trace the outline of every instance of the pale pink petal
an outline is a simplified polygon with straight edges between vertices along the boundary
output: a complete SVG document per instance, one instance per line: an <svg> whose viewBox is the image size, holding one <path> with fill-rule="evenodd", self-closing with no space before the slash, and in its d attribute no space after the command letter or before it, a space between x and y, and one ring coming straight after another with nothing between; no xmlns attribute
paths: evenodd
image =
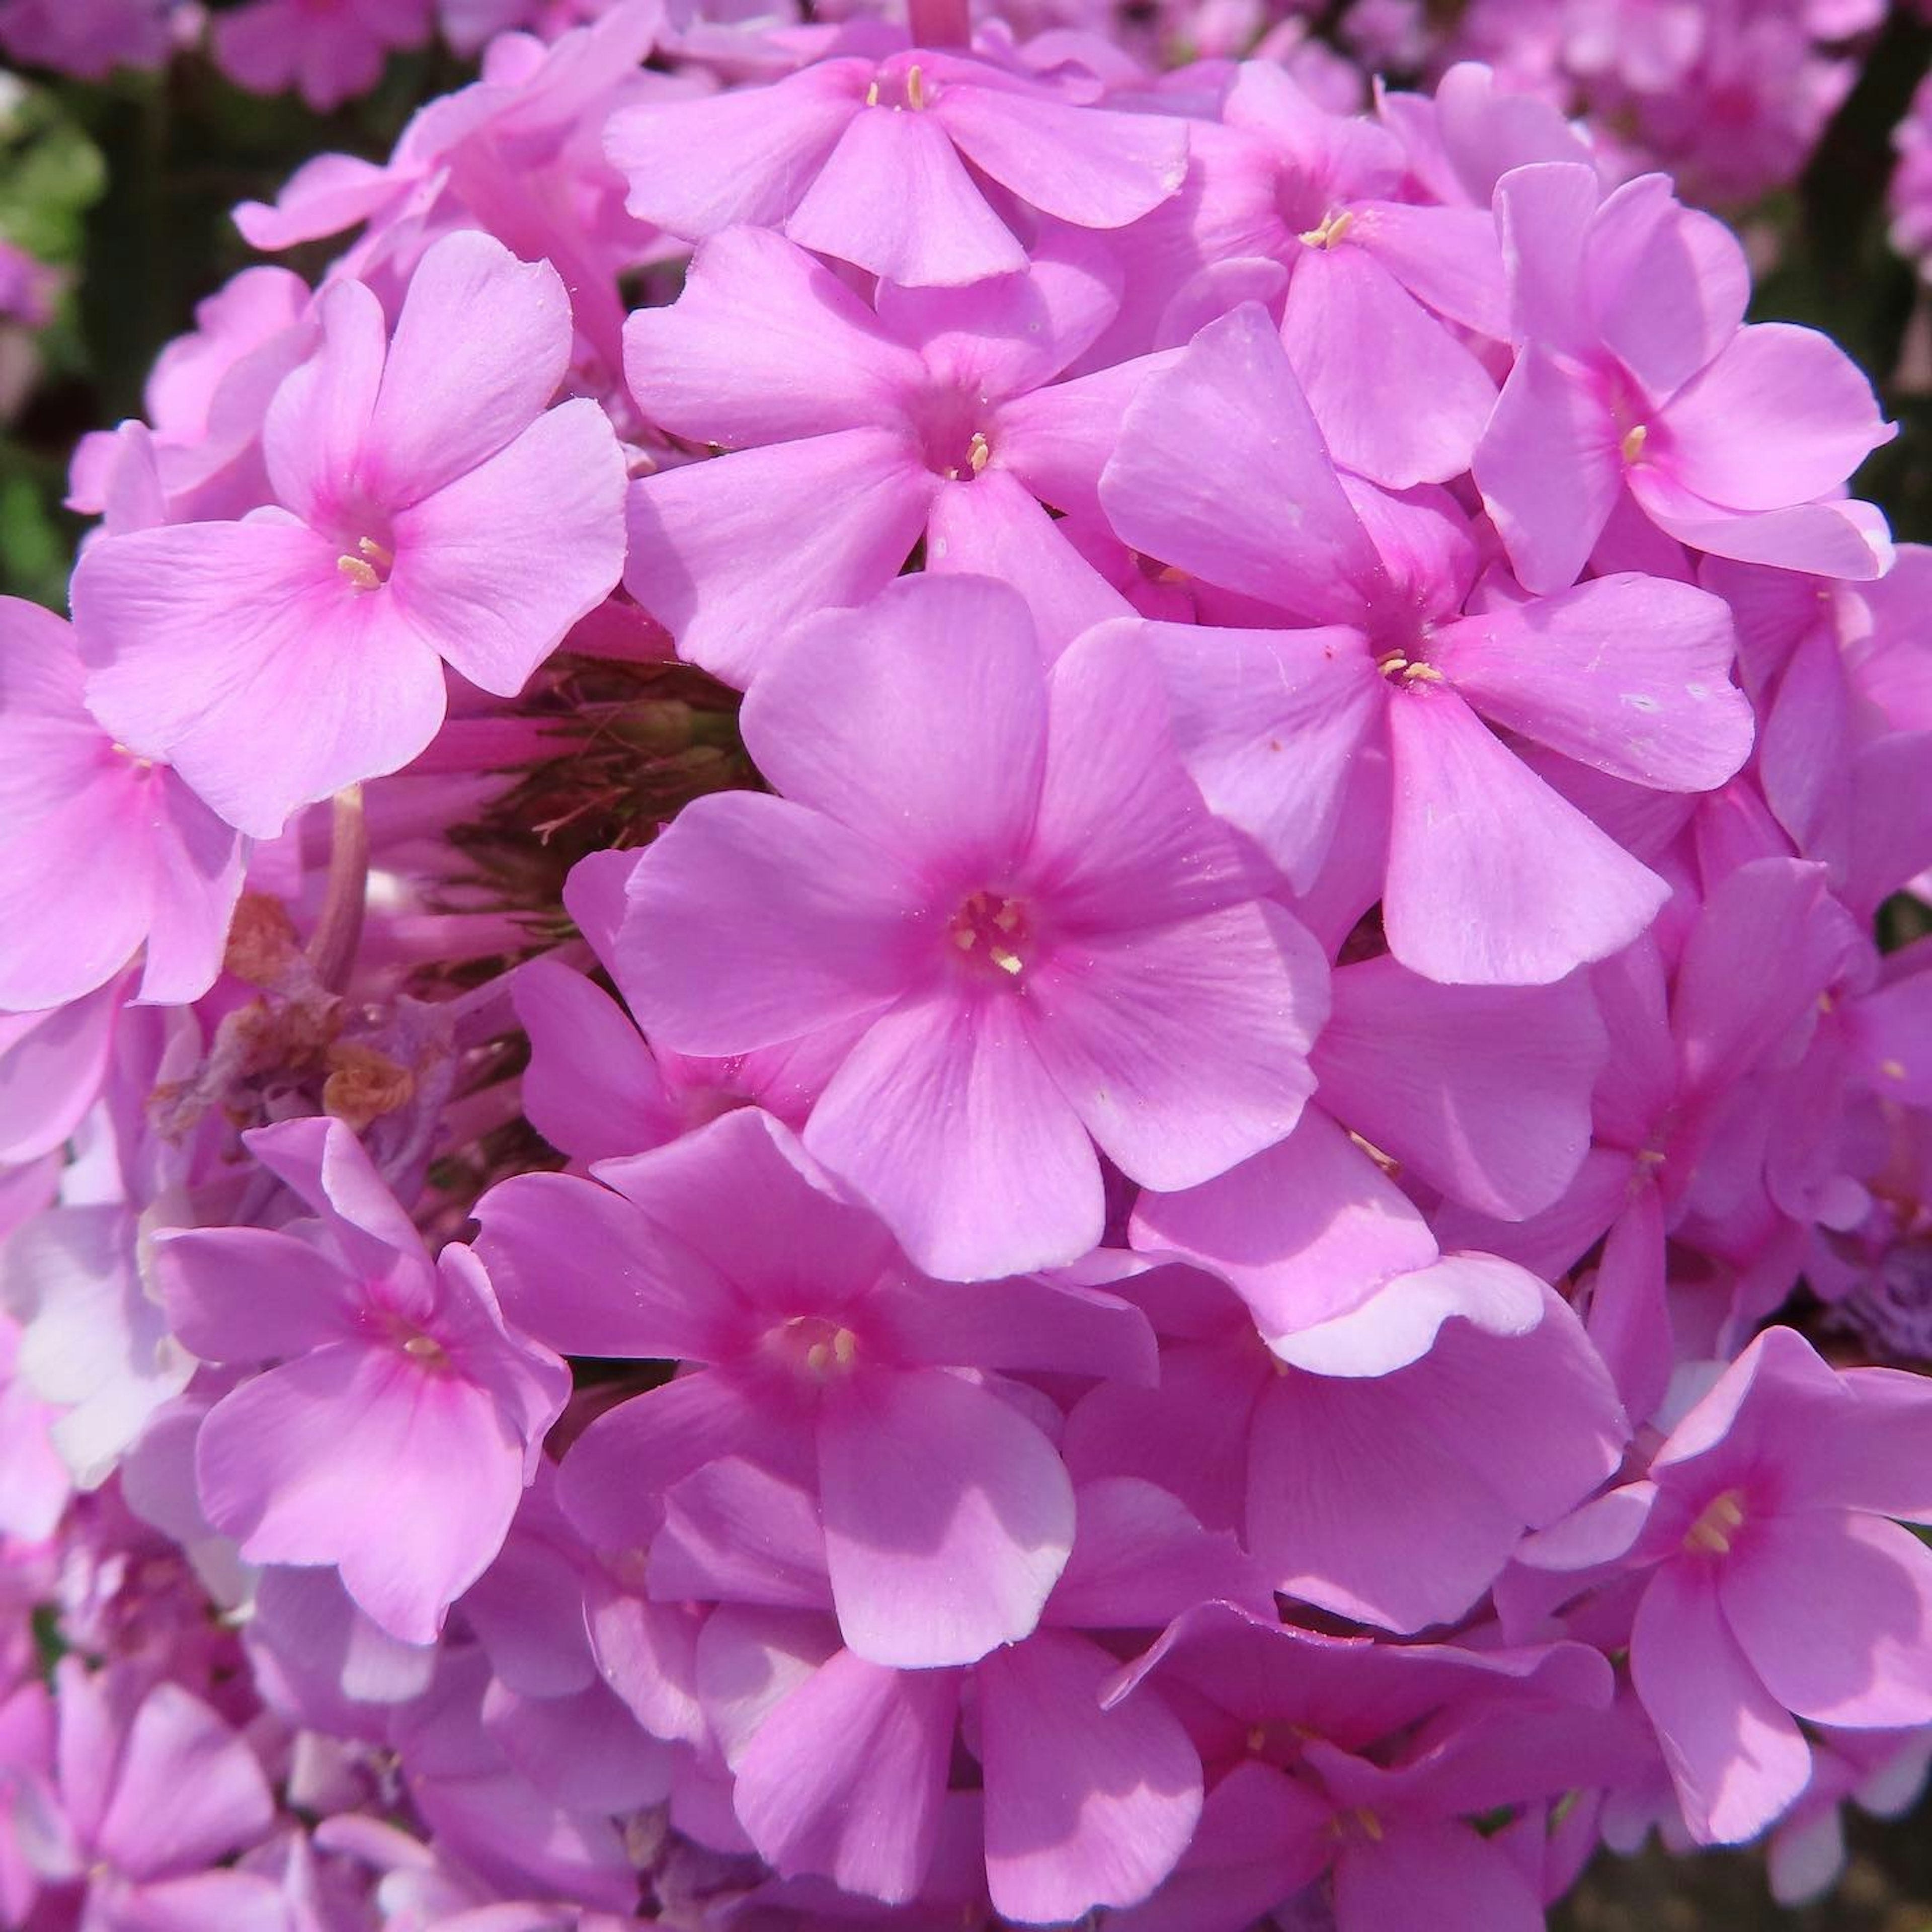
<svg viewBox="0 0 1932 1932"><path fill-rule="evenodd" d="M679 435L728 448L779 442L851 428L892 426L929 380L921 357L888 338L867 306L806 251L770 231L741 226L720 234L700 248L675 304L634 311L625 323L625 376L646 418Z"/></svg>
<svg viewBox="0 0 1932 1932"><path fill-rule="evenodd" d="M828 1387L818 1429L826 1552L842 1633L852 1651L871 1661L912 1670L974 1662L996 1648L1029 1636L1068 1557L1076 1522L1072 1484L1051 1442L1004 1401L973 1379L942 1370L867 1372L862 1366L845 1383Z"/></svg>
<svg viewBox="0 0 1932 1932"><path fill-rule="evenodd" d="M995 467L972 481L947 484L936 494L926 535L926 567L928 573L970 574L1001 579L1021 595L1028 606L1042 657L1049 663L1086 631L1104 622L1132 615L1132 607L1064 536L1061 525L1015 476Z"/></svg>
<svg viewBox="0 0 1932 1932"><path fill-rule="evenodd" d="M1546 988L1445 987L1420 978L1387 956L1340 968L1333 978L1334 1012L1312 1053L1323 1108L1424 1181L1478 1210L1510 1220L1524 1219L1554 1204L1574 1179L1591 1142L1591 1093L1606 1057L1606 1034L1588 986L1580 976Z"/></svg>
<svg viewBox="0 0 1932 1932"><path fill-rule="evenodd" d="M821 1874L849 1892L898 1904L914 1897L927 1876L952 1746L959 1680L952 1672L902 1672L885 1669L839 1651L766 1718L739 1763L734 1806L760 1855L782 1874Z"/></svg>
<svg viewBox="0 0 1932 1932"><path fill-rule="evenodd" d="M1616 420L1582 373L1532 344L1520 350L1473 457L1473 474L1519 579L1531 591L1546 594L1565 589L1576 580L1603 531L1622 487L1623 469Z"/></svg>
<svg viewBox="0 0 1932 1932"><path fill-rule="evenodd" d="M1175 748L1163 679L1130 620L1100 626L1076 642L1054 664L1048 682L1050 723L1047 764L1024 886L1051 916L1048 950L1064 940L1073 955L1087 940L1104 934L1120 938L1220 910L1253 896L1265 876L1244 859L1234 841L1213 822Z"/></svg>
<svg viewBox="0 0 1932 1932"><path fill-rule="evenodd" d="M1300 632L1223 630L1192 625L1146 622L1135 628L1160 664L1168 692L1174 741L1189 772L1216 814L1254 837L1297 890L1308 889L1326 857L1342 804L1345 782L1363 746L1378 727L1387 689L1359 633L1339 628Z"/></svg>
<svg viewBox="0 0 1932 1932"><path fill-rule="evenodd" d="M933 380L986 400L1024 398L1079 358L1112 320L1119 304L1121 273L1114 248L1102 238L1064 227L1046 232L1034 243L1028 269L1022 274L992 278L962 289L910 288L891 283L880 284L874 296L879 322L894 339L915 350Z"/></svg>
<svg viewBox="0 0 1932 1932"><path fill-rule="evenodd" d="M1232 1534L1209 1532L1168 1490L1151 1481L1110 1476L1082 1484L1078 1492L1078 1533L1072 1557L1048 1607L1046 1622L1060 1628L1157 1628L1203 1601L1233 1601L1265 1615L1274 1609L1270 1591Z"/></svg>
<svg viewBox="0 0 1932 1932"><path fill-rule="evenodd" d="M523 1445L511 1432L494 1396L452 1374L423 1367L400 1347L332 1343L256 1378L218 1402L203 1425L196 1460L204 1508L250 1562L336 1564L356 1602L388 1633L411 1643L434 1640L446 1606L483 1571L500 1546L523 1488ZM380 1514L368 1506L378 1494L384 1499Z"/></svg>
<svg viewBox="0 0 1932 1932"><path fill-rule="evenodd" d="M766 1388L716 1370L682 1374L596 1417L572 1445L560 1469L557 1496L567 1516L596 1547L614 1551L645 1549L662 1523L664 1492L719 1457L750 1456L798 1481L808 1480L805 1460L809 1449L790 1414L772 1414Z"/></svg>
<svg viewBox="0 0 1932 1932"><path fill-rule="evenodd" d="M1591 1289L1588 1318L1589 1333L1610 1369L1629 1414L1640 1423L1652 1418L1665 1396L1676 1354L1666 1282L1665 1234L1662 1203L1654 1184L1640 1184L1634 1174L1627 1183L1621 1211L1609 1229Z"/></svg>
<svg viewBox="0 0 1932 1932"><path fill-rule="evenodd" d="M1870 452L1896 433L1883 422L1870 383L1848 356L1826 337L1810 329L1773 322L1743 328L1710 368L1672 400L1661 417L1669 437L1657 460L1681 486L1714 504L1742 512L1774 510L1830 494L1844 482ZM1752 428L1766 422L1778 424L1774 437Z"/></svg>
<svg viewBox="0 0 1932 1932"><path fill-rule="evenodd" d="M1400 692L1390 710L1396 784L1384 920L1391 951L1414 972L1451 984L1547 984L1629 944L1650 924L1670 895L1667 886L1527 770L1451 692L1441 688Z"/></svg>
<svg viewBox="0 0 1932 1932"><path fill-rule="evenodd" d="M310 1244L279 1231L240 1226L227 1228L164 1230L156 1239L152 1265L154 1284L168 1311L169 1323L182 1343L206 1360L255 1363L290 1356L355 1334L364 1304L354 1279Z"/></svg>
<svg viewBox="0 0 1932 1932"><path fill-rule="evenodd" d="M387 586L366 595L391 597L418 634L470 681L497 695L514 695L568 632L614 587L624 562L624 464L608 421L596 404L578 398L547 412L494 456L396 516L393 529L397 562Z"/></svg>
<svg viewBox="0 0 1932 1932"><path fill-rule="evenodd" d="M1736 1844L1754 1837L1798 1798L1811 1774L1811 1754L1796 1723L1766 1689L1742 1654L1719 1606L1714 1577L1701 1562L1666 1562L1653 1574L1639 1606L1630 1640L1630 1669L1636 1693L1655 1728L1691 1834L1701 1844Z"/></svg>
<svg viewBox="0 0 1932 1932"><path fill-rule="evenodd" d="M1364 250L1345 246L1309 250L1298 260L1283 314L1282 334L1289 358L1336 462L1393 490L1447 481L1466 471L1496 400L1496 383L1473 355Z"/></svg>
<svg viewBox="0 0 1932 1932"><path fill-rule="evenodd" d="M739 222L766 227L781 223L809 185L861 103L870 63L837 59L812 67L776 85L748 86L704 98L638 104L611 116L604 146L610 164L631 182L627 208L634 217L681 236L700 238Z"/></svg>
<svg viewBox="0 0 1932 1932"><path fill-rule="evenodd" d="M1163 928L1090 937L1055 949L1028 979L1026 1019L1040 1060L1094 1138L1132 1179L1166 1192L1196 1186L1292 1132L1314 1084L1306 1054L1327 1011L1325 961L1307 932L1276 907L1253 902Z"/></svg>
<svg viewBox="0 0 1932 1932"><path fill-rule="evenodd" d="M1718 1574L1717 1592L1725 1618L1749 1664L1774 1698L1796 1715L1816 1723L1859 1727L1908 1727L1932 1722L1932 1552L1904 1527L1876 1517L1813 1508L1748 1521Z"/></svg>
<svg viewBox="0 0 1932 1932"><path fill-rule="evenodd" d="M1226 1280L1250 1307L1264 1335L1274 1337L1326 1321L1358 1305L1390 1278L1434 1263L1438 1250L1418 1210L1323 1112L1307 1110L1292 1137L1213 1180L1180 1194L1142 1194L1131 1222L1134 1246L1148 1254L1169 1253L1193 1260Z"/></svg>
<svg viewBox="0 0 1932 1932"><path fill-rule="evenodd" d="M978 996L947 988L904 1003L872 1027L820 1097L804 1131L806 1147L877 1207L915 1263L931 1274L967 1281L1072 1262L1097 1243L1104 1206L1098 1160L1076 1112L1041 1063L1015 990L1000 986Z"/></svg>
<svg viewBox="0 0 1932 1932"><path fill-rule="evenodd" d="M516 1175L494 1188L476 1204L482 1232L476 1246L510 1318L525 1333L564 1354L710 1361L734 1353L748 1318L742 1298L705 1257L610 1190L574 1177L538 1173Z"/></svg>
<svg viewBox="0 0 1932 1932"><path fill-rule="evenodd" d="M1380 263L1415 298L1437 315L1498 340L1507 340L1510 333L1508 293L1494 218L1489 209L1439 207L1384 201L1354 203L1346 239Z"/></svg>
<svg viewBox="0 0 1932 1932"><path fill-rule="evenodd" d="M1028 204L1060 219L1090 228L1118 229L1149 212L1178 190L1186 170L1187 128L1184 120L1156 113L1116 112L1055 101L1048 96L965 84L940 86L932 113L972 162Z"/></svg>
<svg viewBox="0 0 1932 1932"><path fill-rule="evenodd" d="M252 1844L268 1832L275 1810L261 1766L246 1743L208 1706L176 1684L162 1683L147 1696L136 1714L116 1766L112 1797L95 1834L95 1844L122 1875L141 1881L185 1876Z"/></svg>
<svg viewBox="0 0 1932 1932"><path fill-rule="evenodd" d="M1173 366L1150 377L1128 410L1118 448L1102 479L1101 498L1112 526L1126 544L1209 583L1280 608L1308 622L1347 620L1360 614L1360 598L1352 586L1374 580L1380 560L1340 485L1274 323L1258 306L1246 304L1201 332Z"/></svg>
<svg viewBox="0 0 1932 1932"><path fill-rule="evenodd" d="M362 476L386 506L398 510L445 488L494 455L528 428L552 400L568 368L572 346L571 300L556 271L548 261L520 262L490 235L473 231L450 234L430 248L414 270L391 343L368 434ZM554 477L524 504L542 503L541 526L547 533L560 526Z"/></svg>
<svg viewBox="0 0 1932 1932"><path fill-rule="evenodd" d="M1600 770L1642 785L1673 790L1708 791L1732 777L1750 752L1754 732L1750 705L1730 679L1736 639L1729 608L1706 592L1658 578L1624 575L1603 578L1556 596L1462 619L1439 630L1429 644L1429 659L1485 717Z"/></svg>
<svg viewBox="0 0 1932 1932"><path fill-rule="evenodd" d="M682 1052L722 1054L777 1043L826 1025L880 1011L903 990L926 902L917 884L883 850L813 812L767 795L734 794L703 799L683 812L641 858L629 884L628 915L618 943L640 1018L652 1036Z"/></svg>
<svg viewBox="0 0 1932 1932"><path fill-rule="evenodd" d="M1602 195L1598 169L1578 162L1540 160L1507 172L1494 184L1493 206L1509 286L1514 335L1536 349L1581 355L1594 346L1594 326L1586 310L1584 270L1588 227Z"/></svg>
<svg viewBox="0 0 1932 1932"><path fill-rule="evenodd" d="M848 826L928 877L957 880L961 896L1007 877L1019 860L1036 812L1046 757L1047 700L1037 644L1024 605L1008 586L988 580L920 574L896 580L859 611L828 613L802 627L757 680L740 712L746 742L764 776L782 794Z"/></svg>
<svg viewBox="0 0 1932 1932"><path fill-rule="evenodd" d="M1121 442L1126 413L1150 376L1174 362L1172 355L1145 356L1037 388L1001 404L989 439L994 462L1016 475L1038 499L1067 514L1102 518L1098 485L1103 471Z"/></svg>
<svg viewBox="0 0 1932 1932"><path fill-rule="evenodd" d="M104 540L91 546L76 573L72 592L84 651L94 669L88 701L106 729L134 749L167 758L194 790L231 824L255 837L274 837L292 811L352 783L400 769L428 745L444 716L444 680L434 648L386 610L382 593L363 594L335 568L336 546L308 530L282 523L251 522L172 526ZM291 717L303 720L299 732L284 728Z"/></svg>
<svg viewBox="0 0 1932 1932"><path fill-rule="evenodd" d="M855 264L888 280L912 285L958 285L1024 269L1028 257L1021 244L988 205L935 115L873 108L850 119L814 181L784 224L786 233L801 244Z"/></svg>
<svg viewBox="0 0 1932 1932"><path fill-rule="evenodd" d="M1426 1922L1434 1932L1543 1932L1546 1922L1540 1892L1516 1868L1504 1846L1456 1821L1424 1823L1406 1820L1377 1840L1347 1840L1334 1874L1336 1932L1386 1932L1384 1929Z"/></svg>
<svg viewBox="0 0 1932 1932"><path fill-rule="evenodd" d="M1653 397L1662 399L1706 367L1735 339L1750 296L1750 269L1738 237L1714 217L1678 205L1666 176L1651 173L1627 183L1606 198L1590 227L1586 280L1590 315L1604 343Z"/></svg>
<svg viewBox="0 0 1932 1932"><path fill-rule="evenodd" d="M1632 494L1653 524L1689 548L1716 556L1860 582L1882 577L1891 566L1894 550L1882 516L1872 506L1854 501L1825 501L1757 513L1732 514L1676 484L1658 465L1640 464L1628 472Z"/></svg>
<svg viewBox="0 0 1932 1932"><path fill-rule="evenodd" d="M802 618L824 608L863 604L898 574L921 532L940 480L917 458L902 434L868 427L688 464L634 483L627 505L630 546L624 581L639 603L674 634L682 654L728 682L745 686L777 640Z"/></svg>
<svg viewBox="0 0 1932 1932"><path fill-rule="evenodd" d="M1132 1905L1147 1898L1173 1868L1192 1835L1202 1806L1200 1763L1184 1730L1156 1696L1141 1696L1102 1712L1100 1694L1118 1660L1085 1638L1051 1630L982 1661L977 1672L986 1798L986 1867L993 1901L1000 1914L1024 1923L1054 1923L1077 1918L1096 1905Z"/></svg>
<svg viewBox="0 0 1932 1932"><path fill-rule="evenodd" d="M664 1601L709 1600L776 1609L822 1612L830 1604L826 1542L815 1496L740 1457L727 1456L709 1462L671 1486L664 1497L664 1523L650 1545L649 1586Z"/></svg>
<svg viewBox="0 0 1932 1932"><path fill-rule="evenodd" d="M320 301L323 346L280 384L268 406L261 432L263 456L278 502L309 520L326 522L356 490L386 358L388 331L380 304L367 286L350 279L332 283Z"/></svg>
<svg viewBox="0 0 1932 1932"><path fill-rule="evenodd" d="M521 1080L524 1111L530 1122L552 1144L581 1162L638 1153L675 1137L684 1124L655 1060L634 1024L593 982L552 958L530 961L515 976L509 991L518 1018L531 1042L530 1062Z"/></svg>
<svg viewBox="0 0 1932 1932"><path fill-rule="evenodd" d="M1526 1336L1540 1326L1546 1312L1546 1286L1519 1266L1493 1256L1458 1252L1388 1282L1365 1300L1317 1324L1269 1338L1273 1352L1280 1359L1324 1376L1377 1378L1413 1363L1436 1346L1444 1322L1459 1317L1493 1336Z"/></svg>

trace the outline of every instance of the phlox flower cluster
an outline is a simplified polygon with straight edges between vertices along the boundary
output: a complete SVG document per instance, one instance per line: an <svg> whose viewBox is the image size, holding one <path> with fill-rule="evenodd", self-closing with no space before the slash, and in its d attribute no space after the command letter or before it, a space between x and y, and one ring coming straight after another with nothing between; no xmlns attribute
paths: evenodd
<svg viewBox="0 0 1932 1932"><path fill-rule="evenodd" d="M910 20L664 27L647 4L492 44L476 83L422 109L386 164L325 155L236 220L262 251L343 238L317 285L264 261L210 296L152 373L145 415L82 443L73 499L94 516L64 618L0 602L0 1918L9 1932L766 1932L1097 1924L1122 1932L1534 1932L1597 1850L1769 1840L1784 1895L1830 1884L1842 1808L1910 1804L1932 1752L1931 1437L1932 940L1892 947L1932 884L1932 554L1894 544L1851 479L1890 430L1864 376L1823 335L1746 316L1750 277L1732 232L1478 64L1355 111L1268 58L1156 68L1094 26L983 21L923 0Z"/></svg>

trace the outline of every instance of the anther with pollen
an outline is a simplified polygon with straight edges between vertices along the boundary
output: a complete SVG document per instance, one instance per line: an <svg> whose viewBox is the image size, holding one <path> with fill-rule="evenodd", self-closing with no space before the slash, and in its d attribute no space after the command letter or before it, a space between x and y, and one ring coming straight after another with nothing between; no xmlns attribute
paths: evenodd
<svg viewBox="0 0 1932 1932"><path fill-rule="evenodd" d="M949 922L948 932L952 944L963 955L982 956L1003 974L1016 977L1023 971L1024 962L1019 950L1028 934L1023 907L1014 900L980 890L968 896Z"/></svg>
<svg viewBox="0 0 1932 1932"><path fill-rule="evenodd" d="M1316 228L1300 233L1298 238L1306 245L1325 250L1333 249L1346 236L1353 223L1353 212L1346 209L1329 213Z"/></svg>
<svg viewBox="0 0 1932 1932"><path fill-rule="evenodd" d="M1623 460L1633 464L1640 460L1648 440L1648 426L1639 424L1632 428L1622 439L1620 447Z"/></svg>
<svg viewBox="0 0 1932 1932"><path fill-rule="evenodd" d="M1707 1505L1684 1538L1682 1548L1688 1552L1722 1555L1730 1552L1736 1534L1746 1520L1740 1492L1732 1489L1720 1494Z"/></svg>
<svg viewBox="0 0 1932 1932"><path fill-rule="evenodd" d="M358 542L358 555L343 554L337 560L337 568L358 591L376 589L385 582L394 561L392 550L372 538L365 536Z"/></svg>

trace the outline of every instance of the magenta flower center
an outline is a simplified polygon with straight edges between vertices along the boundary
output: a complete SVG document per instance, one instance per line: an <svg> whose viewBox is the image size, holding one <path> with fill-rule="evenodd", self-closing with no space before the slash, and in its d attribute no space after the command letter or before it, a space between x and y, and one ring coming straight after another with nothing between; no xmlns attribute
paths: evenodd
<svg viewBox="0 0 1932 1932"><path fill-rule="evenodd" d="M371 536L364 536L357 540L352 553L346 550L337 560L337 568L358 592L375 590L387 582L394 561L393 550Z"/></svg>
<svg viewBox="0 0 1932 1932"><path fill-rule="evenodd" d="M962 958L1017 982L1026 968L1034 934L1024 902L982 890L970 894L948 922L947 934L952 946Z"/></svg>
<svg viewBox="0 0 1932 1932"><path fill-rule="evenodd" d="M793 1317L766 1333L766 1348L800 1378L822 1382L850 1369L858 1354L858 1339L854 1330L824 1316L802 1316Z"/></svg>
<svg viewBox="0 0 1932 1932"><path fill-rule="evenodd" d="M1722 1492L1707 1504L1684 1538L1683 1548L1688 1552L1720 1556L1729 1553L1737 1533L1746 1520L1741 1491L1733 1489Z"/></svg>
<svg viewBox="0 0 1932 1932"><path fill-rule="evenodd" d="M951 481L970 480L983 472L992 454L988 433L982 424L986 416L986 398L960 392L936 394L926 398L917 422L924 458L930 470Z"/></svg>
<svg viewBox="0 0 1932 1932"><path fill-rule="evenodd" d="M895 111L921 111L929 104L931 98L920 64L916 62L903 68L884 69L869 86L866 97L866 106L886 107Z"/></svg>

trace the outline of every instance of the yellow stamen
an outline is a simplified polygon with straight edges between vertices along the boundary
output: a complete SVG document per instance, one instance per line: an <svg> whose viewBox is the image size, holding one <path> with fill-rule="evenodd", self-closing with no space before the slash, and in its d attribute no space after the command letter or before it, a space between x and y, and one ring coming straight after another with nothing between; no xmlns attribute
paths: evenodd
<svg viewBox="0 0 1932 1932"><path fill-rule="evenodd" d="M1356 1819L1364 1832L1372 1842L1379 1843L1384 1839L1384 1832L1376 1814L1367 1807L1358 1807L1355 1814Z"/></svg>
<svg viewBox="0 0 1932 1932"><path fill-rule="evenodd" d="M1740 1492L1734 1490L1723 1492L1708 1504L1684 1538L1683 1547L1686 1552L1724 1555L1731 1550L1734 1534L1745 1520Z"/></svg>
<svg viewBox="0 0 1932 1932"><path fill-rule="evenodd" d="M1622 440L1621 450L1623 458L1627 463L1635 463L1639 460L1647 442L1648 433L1647 425L1639 424L1630 430Z"/></svg>
<svg viewBox="0 0 1932 1932"><path fill-rule="evenodd" d="M1888 1058L1880 1063L1880 1071L1888 1078L1894 1080L1902 1081L1906 1078L1907 1070L1904 1064L1895 1058Z"/></svg>
<svg viewBox="0 0 1932 1932"><path fill-rule="evenodd" d="M393 551L370 538L365 536L358 540L358 548L361 554L380 569L386 570L392 566L394 560Z"/></svg>
<svg viewBox="0 0 1932 1932"><path fill-rule="evenodd" d="M382 580L370 564L361 557L344 554L338 556L337 568L358 590L368 590L379 587Z"/></svg>
<svg viewBox="0 0 1932 1932"><path fill-rule="evenodd" d="M1004 947L994 946L990 949L990 958L1000 969L1010 975L1017 975L1022 970L1022 962L1017 955Z"/></svg>
<svg viewBox="0 0 1932 1932"><path fill-rule="evenodd" d="M1403 668L1401 674L1406 682L1433 683L1445 682L1444 675L1438 669L1426 664L1408 664Z"/></svg>
<svg viewBox="0 0 1932 1932"><path fill-rule="evenodd" d="M856 1339L854 1331L842 1328L835 1334L832 1346L833 1358L841 1366L849 1366L856 1358Z"/></svg>
<svg viewBox="0 0 1932 1932"><path fill-rule="evenodd" d="M916 111L922 110L926 104L922 74L920 66L915 63L908 70L906 82L906 92L908 105Z"/></svg>
<svg viewBox="0 0 1932 1932"><path fill-rule="evenodd" d="M982 472L989 459L990 452L987 440L983 433L975 430L971 436L969 448L969 464L975 475Z"/></svg>
<svg viewBox="0 0 1932 1932"><path fill-rule="evenodd" d="M879 85L876 79L869 85L865 98L866 106L874 106L879 104Z"/></svg>
<svg viewBox="0 0 1932 1932"><path fill-rule="evenodd" d="M969 926L956 925L952 929L951 935L955 945L962 951L970 951L976 942L976 933Z"/></svg>
<svg viewBox="0 0 1932 1932"><path fill-rule="evenodd" d="M418 1359L428 1361L444 1359L445 1352L440 1344L430 1336L416 1334L410 1336L404 1344L404 1352Z"/></svg>
<svg viewBox="0 0 1932 1932"><path fill-rule="evenodd" d="M1306 245L1325 250L1331 249L1346 236L1352 224L1353 213L1346 209L1328 214L1316 229L1302 232L1298 238Z"/></svg>

